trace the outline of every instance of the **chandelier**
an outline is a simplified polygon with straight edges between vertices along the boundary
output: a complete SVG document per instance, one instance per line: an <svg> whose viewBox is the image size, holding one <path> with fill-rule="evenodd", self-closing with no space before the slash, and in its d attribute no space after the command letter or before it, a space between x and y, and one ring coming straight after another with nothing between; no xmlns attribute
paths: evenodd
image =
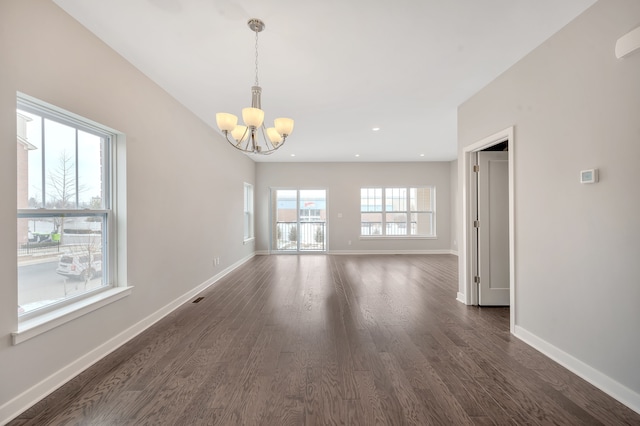
<svg viewBox="0 0 640 426"><path fill-rule="evenodd" d="M249 28L255 32L255 84L251 89L252 94L251 107L242 108L242 116L244 125L237 124L238 119L235 115L227 113L216 113L216 119L217 125L229 143L237 149L247 153L262 154L270 154L282 146L287 138L293 132L294 121L290 118L275 118L273 127L264 128L264 112L261 108L261 89L258 78L258 35L265 27L264 22L258 19L249 19L248 24Z"/></svg>

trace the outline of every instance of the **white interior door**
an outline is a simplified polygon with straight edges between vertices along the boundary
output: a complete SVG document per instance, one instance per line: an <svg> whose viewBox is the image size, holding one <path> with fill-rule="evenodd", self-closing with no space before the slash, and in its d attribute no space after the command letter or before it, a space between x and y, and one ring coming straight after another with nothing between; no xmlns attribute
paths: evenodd
<svg viewBox="0 0 640 426"><path fill-rule="evenodd" d="M478 303L482 306L508 306L510 302L509 239L509 172L508 153L501 151L480 151L478 155L479 170L477 174L478 182L478 262Z"/></svg>

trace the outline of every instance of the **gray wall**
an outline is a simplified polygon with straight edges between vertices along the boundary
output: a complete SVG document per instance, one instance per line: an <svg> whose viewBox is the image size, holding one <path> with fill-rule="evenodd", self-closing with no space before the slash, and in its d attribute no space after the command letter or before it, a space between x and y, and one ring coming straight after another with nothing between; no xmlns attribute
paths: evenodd
<svg viewBox="0 0 640 426"><path fill-rule="evenodd" d="M640 24L640 2L633 0L601 0L459 108L459 150L511 125L515 125L515 273L516 333L548 350L602 384L611 378L610 388L625 396L640 411L640 342L638 331L640 323L640 225L638 218L640 199L636 183L640 156L640 51L621 61L614 57L614 47L617 39ZM601 181L594 185L579 184L579 171L599 167Z"/></svg>
<svg viewBox="0 0 640 426"><path fill-rule="evenodd" d="M255 163L231 147L215 132L51 2L25 0L0 2L0 174L0 218L4 236L0 243L0 424L11 408L10 400L33 387L53 375L58 374L75 361L91 355L91 351L138 323L231 265L251 256L255 250L253 244L243 245L243 182L254 183ZM17 329L16 217L16 91L22 92L126 133L127 165L128 284L135 286L132 295L16 346L10 344L10 333ZM213 256L221 256L221 266L212 267Z"/></svg>
<svg viewBox="0 0 640 426"><path fill-rule="evenodd" d="M439 251L450 252L450 162L423 162L421 163L256 163L256 248L260 253L269 250L269 194L271 188L327 189L328 251L333 252L394 252L401 253ZM359 240L360 226L360 188L367 186L405 186L436 185L436 213L437 239L394 239L386 240L380 239Z"/></svg>

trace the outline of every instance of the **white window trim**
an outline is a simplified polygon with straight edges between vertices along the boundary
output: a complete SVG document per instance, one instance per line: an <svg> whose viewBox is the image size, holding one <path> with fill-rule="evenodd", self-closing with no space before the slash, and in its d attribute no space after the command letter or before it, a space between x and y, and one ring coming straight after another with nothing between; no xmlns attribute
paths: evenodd
<svg viewBox="0 0 640 426"><path fill-rule="evenodd" d="M16 345L78 318L123 298L131 294L133 287L112 287L94 295L37 316L19 322L18 330L11 333L12 339L12 344Z"/></svg>
<svg viewBox="0 0 640 426"><path fill-rule="evenodd" d="M422 240L431 240L438 239L437 235L432 235L427 236L415 235L387 235L389 236L383 235L360 235L359 238L361 240L385 240L394 239L405 240L409 239Z"/></svg>
<svg viewBox="0 0 640 426"><path fill-rule="evenodd" d="M127 277L126 210L126 152L125 135L115 130L17 91L17 98L24 104L33 104L40 109L48 110L55 116L71 119L85 125L92 126L112 135L109 166L109 182L111 193L111 212L108 227L112 229L110 236L110 287L104 288L81 297L41 311L41 313L35 312L22 318L18 317L18 325L17 330L11 333L13 346L21 343L76 319L128 296L132 293L133 287L126 285Z"/></svg>
<svg viewBox="0 0 640 426"><path fill-rule="evenodd" d="M255 240L255 218L254 201L255 197L254 192L254 185L245 182L243 188L243 244L247 244ZM248 211L250 215L250 221L249 236L245 238L244 235L245 231L244 227L245 225L244 221L244 217L247 212L247 192L248 188L250 190L251 202Z"/></svg>

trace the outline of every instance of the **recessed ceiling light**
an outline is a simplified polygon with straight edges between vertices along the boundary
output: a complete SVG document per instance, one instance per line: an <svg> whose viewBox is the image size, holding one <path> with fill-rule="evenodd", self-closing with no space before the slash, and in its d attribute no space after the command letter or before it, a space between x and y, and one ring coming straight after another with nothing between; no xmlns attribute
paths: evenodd
<svg viewBox="0 0 640 426"><path fill-rule="evenodd" d="M360 157L360 154L355 154L355 157Z"/></svg>
<svg viewBox="0 0 640 426"><path fill-rule="evenodd" d="M374 127L373 126L372 131L376 132L380 130L380 127Z"/></svg>
<svg viewBox="0 0 640 426"><path fill-rule="evenodd" d="M295 154L291 154L291 157L295 157L297 155Z"/></svg>
<svg viewBox="0 0 640 426"><path fill-rule="evenodd" d="M420 154L420 157L424 157L426 155L424 154Z"/></svg>

